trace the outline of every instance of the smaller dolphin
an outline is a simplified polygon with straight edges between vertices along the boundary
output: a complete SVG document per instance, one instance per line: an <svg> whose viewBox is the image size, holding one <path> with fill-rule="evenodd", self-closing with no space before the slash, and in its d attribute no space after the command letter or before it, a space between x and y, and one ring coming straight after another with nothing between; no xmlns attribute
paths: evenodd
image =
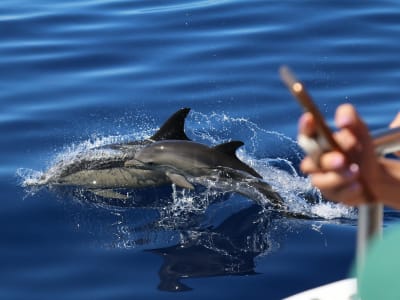
<svg viewBox="0 0 400 300"><path fill-rule="evenodd" d="M125 167L139 167L148 168L160 171L164 170L166 176L174 183L178 186L189 189L194 189L193 183L198 184L207 185L211 180L218 181L219 185L225 191L229 190L237 192L255 200L260 200L260 196L269 199L275 207L283 208L283 201L279 194L273 190L269 184L262 180L262 176L252 168L240 160L236 155L236 150L244 144L242 141L233 141L210 147L196 142L184 140L166 140L153 143L146 146L137 152L133 160L129 160L125 163Z"/></svg>

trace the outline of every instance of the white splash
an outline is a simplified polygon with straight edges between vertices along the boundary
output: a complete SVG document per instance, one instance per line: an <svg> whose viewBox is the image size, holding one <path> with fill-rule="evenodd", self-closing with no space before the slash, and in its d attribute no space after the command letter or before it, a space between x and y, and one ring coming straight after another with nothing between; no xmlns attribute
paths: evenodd
<svg viewBox="0 0 400 300"><path fill-rule="evenodd" d="M278 149L286 157L301 158L302 154L294 140L280 133L264 130L254 123L244 118L234 118L227 115L214 113L207 115L192 111L188 118L186 128L187 134L195 141L201 142L211 146L230 140L234 132L234 136L242 136L247 146L240 148L237 152L238 157L258 171L269 184L281 195L290 211L324 219L355 218L354 210L342 205L324 201L318 190L312 187L309 179L298 174L297 170L290 159L278 157L267 157L261 144L267 142L268 148ZM38 171L27 169L18 169L17 173L23 187L28 187L45 183L51 178L58 175L64 168L72 163L86 158L92 160L116 157L123 154L118 151L102 147L106 145L148 138L156 129L143 125L141 129L136 134L105 136L94 136L87 140L67 146L60 151L49 163L50 167L45 171ZM199 194L175 189L173 196L174 202L168 209L171 214L176 216L190 212L204 212L212 199L224 193L213 190L214 181L210 181L205 191Z"/></svg>
<svg viewBox="0 0 400 300"><path fill-rule="evenodd" d="M101 148L107 145L118 143L122 143L128 141L147 138L149 136L147 131L142 131L135 135L116 135L103 137L101 136L96 136L84 141L66 146L47 163L49 167L44 172L43 170L39 171L25 168L19 168L16 172L17 177L20 178L20 185L23 187L32 187L45 184L52 178L57 176L68 166L85 159L96 160L100 160L110 158L117 158L124 154L119 151L107 148Z"/></svg>

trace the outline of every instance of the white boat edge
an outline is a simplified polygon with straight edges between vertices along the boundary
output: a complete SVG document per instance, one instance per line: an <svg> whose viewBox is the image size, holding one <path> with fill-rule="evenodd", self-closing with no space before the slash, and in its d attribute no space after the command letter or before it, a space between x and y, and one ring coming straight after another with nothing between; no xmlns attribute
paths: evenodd
<svg viewBox="0 0 400 300"><path fill-rule="evenodd" d="M353 300L357 299L357 282L356 278L348 278L314 288L294 295L282 300Z"/></svg>

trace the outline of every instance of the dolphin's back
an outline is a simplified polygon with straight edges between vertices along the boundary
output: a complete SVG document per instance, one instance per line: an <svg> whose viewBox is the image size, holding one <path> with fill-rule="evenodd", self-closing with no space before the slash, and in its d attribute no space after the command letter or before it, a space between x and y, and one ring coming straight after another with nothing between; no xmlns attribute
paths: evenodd
<svg viewBox="0 0 400 300"><path fill-rule="evenodd" d="M211 168L226 167L245 172L257 178L263 178L255 170L240 160L236 155L236 150L244 143L240 141L233 141L221 144L211 148L205 145L196 142L180 140L168 140L153 143L140 150L135 157L136 159L145 163L150 163L158 165L167 165L192 173L196 173L198 169L207 168Z"/></svg>

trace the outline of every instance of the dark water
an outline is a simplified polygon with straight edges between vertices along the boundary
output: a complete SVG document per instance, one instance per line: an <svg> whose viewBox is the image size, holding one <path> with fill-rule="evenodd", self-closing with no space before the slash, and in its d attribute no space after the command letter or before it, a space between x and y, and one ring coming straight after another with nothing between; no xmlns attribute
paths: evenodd
<svg viewBox="0 0 400 300"><path fill-rule="evenodd" d="M0 176L1 203L0 216L0 299L196 299L279 299L290 294L347 276L353 260L355 231L355 212L337 205L320 203L309 205L299 195L310 189L309 182L295 171L301 155L294 141L300 109L278 79L277 70L281 64L289 64L307 84L327 118L331 121L336 106L345 101L354 103L372 128L386 127L398 110L400 66L400 7L396 1L384 1L374 4L362 1L255 1L96 1L2 0L0 6L0 131L1 135ZM307 220L282 216L236 194L215 195L174 191L170 187L134 191L135 204L124 207L101 201L71 191L55 192L44 189L30 194L20 183L34 174L32 170L43 171L58 159L67 159L94 146L116 140L129 140L148 136L173 112L182 107L192 107L187 124L187 134L197 141L214 144L231 139L241 139L247 144L239 153L242 158L253 165L297 210L319 218ZM385 224L399 220L397 212L386 212Z"/></svg>

